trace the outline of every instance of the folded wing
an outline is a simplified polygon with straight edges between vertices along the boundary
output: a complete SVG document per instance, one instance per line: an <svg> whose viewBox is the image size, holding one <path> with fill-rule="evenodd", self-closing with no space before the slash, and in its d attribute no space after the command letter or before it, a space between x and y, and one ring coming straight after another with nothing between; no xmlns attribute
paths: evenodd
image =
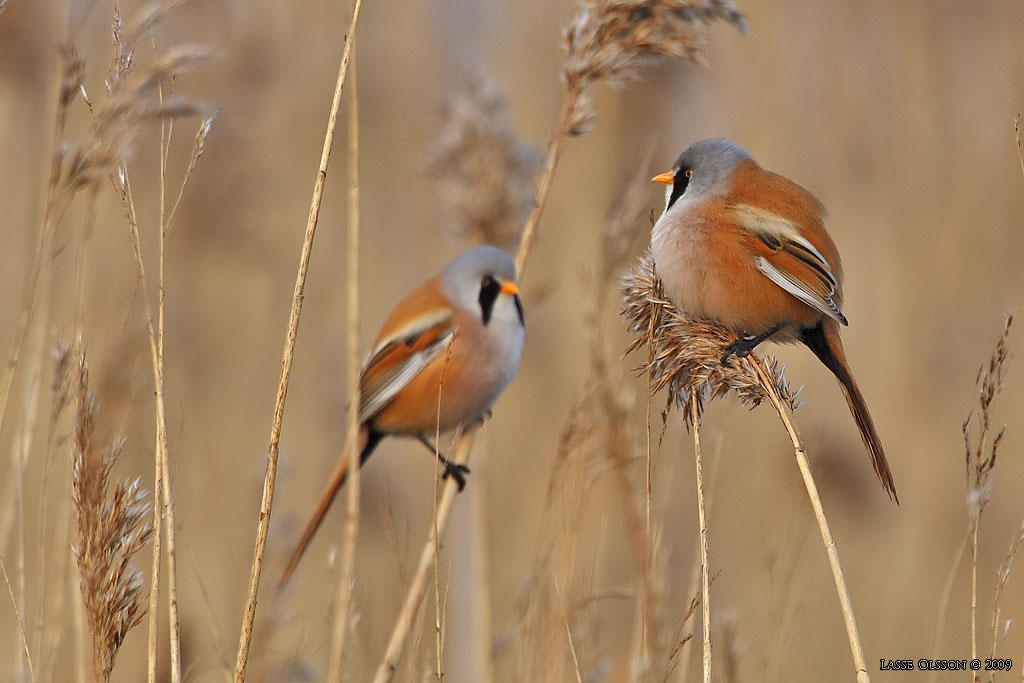
<svg viewBox="0 0 1024 683"><path fill-rule="evenodd" d="M731 216L737 226L743 229L747 236L745 247L753 254L755 264L759 271L774 283L804 303L843 325L849 324L840 307L841 295L837 295L839 285L830 263L812 243L802 236L793 223L770 212L754 207L740 205L731 207Z"/></svg>
<svg viewBox="0 0 1024 683"><path fill-rule="evenodd" d="M380 340L363 367L360 382L360 403L358 420L362 423L372 418L392 400L410 381L445 350L456 332L453 323L454 311L449 308L441 308L428 312L387 338Z"/></svg>

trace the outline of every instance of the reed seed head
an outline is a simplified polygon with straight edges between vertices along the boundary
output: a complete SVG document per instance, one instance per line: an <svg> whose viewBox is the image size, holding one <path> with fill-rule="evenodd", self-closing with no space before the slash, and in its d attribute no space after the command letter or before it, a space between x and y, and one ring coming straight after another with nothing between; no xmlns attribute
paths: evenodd
<svg viewBox="0 0 1024 683"><path fill-rule="evenodd" d="M80 582L92 643L93 672L97 681L109 681L117 653L129 630L140 622L145 613L143 575L129 566L130 559L149 542L153 533L152 514L148 493L140 487L139 478L129 482L111 483L111 471L123 450L124 439L117 439L106 449L97 449L94 439L97 408L94 394L89 389L87 368L83 354L79 362L73 474L73 501L77 515L77 541L74 551L79 569Z"/></svg>
<svg viewBox="0 0 1024 683"><path fill-rule="evenodd" d="M615 83L635 76L639 68L658 56L674 56L696 62L703 60L704 32L713 21L725 21L745 33L746 26L743 16L730 0L585 0L578 14L563 33L565 56L563 76L568 91L578 93L566 132L573 134L586 133L586 126L596 114L590 86L599 81Z"/></svg>
<svg viewBox="0 0 1024 683"><path fill-rule="evenodd" d="M509 250L516 244L533 196L534 177L540 164L540 155L536 148L520 140L510 123L504 98L498 88L480 73L466 75L442 111L443 125L437 141L429 154L427 169L436 181L443 224L457 237L470 242L492 244Z"/></svg>
<svg viewBox="0 0 1024 683"><path fill-rule="evenodd" d="M780 397L792 408L796 408L796 396L783 376L783 369L773 357L732 357L728 366L721 363L726 346L735 341L735 334L715 323L694 319L677 310L666 295L650 254L646 252L623 280L624 305L620 313L626 320L628 329L635 338L626 350L627 354L637 349L648 348L648 356L638 369L649 375L651 393L667 388L669 407L674 403L682 409L688 423L691 418L692 389L696 390L699 412L704 403L733 391L744 405L754 408L768 396L753 363L764 362Z"/></svg>

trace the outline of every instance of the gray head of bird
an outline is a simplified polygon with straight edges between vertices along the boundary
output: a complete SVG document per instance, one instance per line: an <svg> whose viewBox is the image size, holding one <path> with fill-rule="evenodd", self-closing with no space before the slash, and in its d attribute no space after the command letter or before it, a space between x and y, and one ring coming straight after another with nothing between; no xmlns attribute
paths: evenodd
<svg viewBox="0 0 1024 683"><path fill-rule="evenodd" d="M516 314L502 317L518 318L522 324L522 310L516 283L514 262L501 250L488 244L469 249L456 258L444 271L441 281L445 295L461 310L474 313L485 325L489 324L496 311Z"/></svg>
<svg viewBox="0 0 1024 683"><path fill-rule="evenodd" d="M714 138L700 141L691 145L676 160L671 171L657 175L652 180L663 183L669 186L666 190L665 212L682 196L689 198L709 198L725 191L726 185L725 181L737 163L751 159L750 154L732 141L722 138Z"/></svg>

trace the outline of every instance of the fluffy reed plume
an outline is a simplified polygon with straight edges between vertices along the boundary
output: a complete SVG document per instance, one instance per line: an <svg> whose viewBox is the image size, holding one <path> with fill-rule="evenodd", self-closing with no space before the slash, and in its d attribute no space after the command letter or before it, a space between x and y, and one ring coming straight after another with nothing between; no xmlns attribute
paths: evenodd
<svg viewBox="0 0 1024 683"><path fill-rule="evenodd" d="M465 75L442 111L442 126L437 140L429 153L427 167L436 182L437 196L444 228L464 242L492 244L508 249L517 244L533 195L533 179L540 163L540 155L536 148L520 140L508 119L506 103L498 87L479 72Z"/></svg>
<svg viewBox="0 0 1024 683"><path fill-rule="evenodd" d="M726 346L735 341L735 335L717 324L693 319L678 311L667 298L651 257L648 252L623 279L624 304L621 313L627 322L628 330L636 337L627 349L627 354L641 347L648 347L652 353L638 369L649 374L652 394L667 387L669 408L674 403L680 407L687 422L692 425L692 396L697 395L699 411L706 402L733 391L744 405L753 408L768 398L763 382L750 359L733 357L728 365L723 365L721 359ZM783 375L783 369L774 358L766 357L764 361L779 396L792 410L797 407L796 396Z"/></svg>
<svg viewBox="0 0 1024 683"><path fill-rule="evenodd" d="M563 32L565 59L563 66L564 97L559 121L548 143L544 168L538 186L531 213L524 228L516 260L517 272L522 273L566 136L583 134L596 113L591 91L594 84L602 81L614 84L636 76L641 66L660 56L673 56L699 61L703 54L704 33L713 21L725 21L745 33L746 25L743 17L730 0L585 0L575 18Z"/></svg>
<svg viewBox="0 0 1024 683"><path fill-rule="evenodd" d="M563 74L567 90L579 93L568 121L568 129L571 134L581 134L596 114L591 93L591 84L601 81L615 83L633 77L641 66L659 56L675 56L698 62L703 58L704 32L713 21L723 21L746 33L744 17L730 0L710 0L695 2L688 0L588 0L564 33L564 46L566 57Z"/></svg>
<svg viewBox="0 0 1024 683"><path fill-rule="evenodd" d="M94 444L96 400L88 385L88 371L83 354L79 363L77 402L77 420L74 436L73 501L77 512L78 537L74 552L79 568L81 589L92 640L92 658L94 678L97 682L109 681L116 655L129 630L141 622L144 612L144 576L129 566L130 559L150 541L153 531L148 493L139 487L139 480L111 484L111 471L123 448L123 440L118 439L105 450Z"/></svg>

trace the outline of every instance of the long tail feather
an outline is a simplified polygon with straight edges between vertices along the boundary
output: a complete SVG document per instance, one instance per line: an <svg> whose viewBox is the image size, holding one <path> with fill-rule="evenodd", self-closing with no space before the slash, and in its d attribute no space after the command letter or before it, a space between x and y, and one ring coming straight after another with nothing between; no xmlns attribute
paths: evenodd
<svg viewBox="0 0 1024 683"><path fill-rule="evenodd" d="M879 438L865 400L858 387L848 366L839 333L838 323L830 319L825 319L813 328L806 328L801 331L801 339L832 372L838 380L860 433L870 455L875 472L891 499L899 504L895 483Z"/></svg>
<svg viewBox="0 0 1024 683"><path fill-rule="evenodd" d="M286 585L319 527L338 492L346 480L351 459L350 453L346 451L342 454L334 471L331 476L318 504L290 558L279 582L279 589ZM360 452L360 465L365 462L376 446L382 435L370 432L366 425L362 425L356 440L356 447Z"/></svg>

